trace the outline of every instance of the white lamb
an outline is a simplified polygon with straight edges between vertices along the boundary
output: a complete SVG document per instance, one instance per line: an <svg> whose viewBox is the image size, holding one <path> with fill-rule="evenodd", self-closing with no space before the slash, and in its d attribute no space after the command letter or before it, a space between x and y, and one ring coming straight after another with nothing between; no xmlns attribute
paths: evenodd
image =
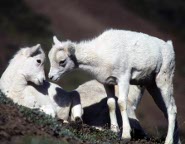
<svg viewBox="0 0 185 144"><path fill-rule="evenodd" d="M72 114L75 120L80 120L82 116L83 110L82 112L81 104L75 105L75 107L72 106L72 102L73 100L69 93L63 90L62 88L55 84L45 81L44 65L45 55L39 44L38 45L31 47L24 48L20 49L11 61L7 68L3 74L0 80L0 89L7 97L11 98L14 102L27 107L32 108L37 108L42 111L54 117L56 116L64 121L68 120L69 114L71 107L73 107L73 111Z"/></svg>
<svg viewBox="0 0 185 144"><path fill-rule="evenodd" d="M177 111L173 95L173 80L175 65L175 55L171 41L165 42L155 37L150 36L146 34L122 30L115 30L111 29L106 31L96 38L88 41L83 41L79 43L75 43L70 41L61 42L54 36L54 45L49 54L51 66L49 74L49 78L53 80L58 80L60 76L71 71L76 68L79 68L90 73L100 82L104 84L108 97L114 97L114 85L118 84L119 92L118 104L121 112L123 125L122 138L127 141L131 139L130 130L131 130L128 118L127 109L127 100L130 84L146 86L146 88L152 96L158 106L163 112L168 121L168 129L167 136L165 140L165 144L180 143L178 133L178 129L176 117Z"/></svg>
<svg viewBox="0 0 185 144"><path fill-rule="evenodd" d="M30 48L29 47L20 49L11 61L2 76L0 80L0 89L7 97L11 98L14 102L27 107L32 108L37 108L46 113L54 117L56 116L60 119L63 119L66 123L68 120L77 121L81 121L83 112L82 106L84 109L85 113L84 117L89 117L85 119L86 123L95 126L104 126L106 123L105 118L101 114L107 115L105 107L102 111L100 115L98 111L91 111L91 114L96 115L96 119L88 115L88 112L92 105L96 105L96 108L105 106L101 102L106 96L105 91L102 85L96 81L90 81L79 86L78 88L71 92L67 92L57 85L49 82L45 80L44 65L45 55L39 44ZM142 132L142 136L145 134L140 125L135 115L134 111L136 106L137 106L138 100L135 99L141 96L137 96L130 100L129 99L130 108L129 112L129 116L133 121L132 127ZM111 125L113 130L118 130L117 121L115 121L114 116L111 119ZM109 112L114 115L114 110ZM96 95L96 99L92 98ZM116 107L108 107L112 109ZM97 123L97 118L99 120ZM135 90L132 91L135 92Z"/></svg>

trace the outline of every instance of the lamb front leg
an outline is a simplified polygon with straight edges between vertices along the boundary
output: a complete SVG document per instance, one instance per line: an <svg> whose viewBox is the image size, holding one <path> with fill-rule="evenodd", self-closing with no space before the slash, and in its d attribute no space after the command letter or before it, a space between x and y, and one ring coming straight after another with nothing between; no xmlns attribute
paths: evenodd
<svg viewBox="0 0 185 144"><path fill-rule="evenodd" d="M73 106L71 110L73 119L76 123L81 124L83 122L82 117L83 113L83 109L81 105L82 104L78 104L74 106Z"/></svg>
<svg viewBox="0 0 185 144"><path fill-rule="evenodd" d="M83 123L82 117L83 113L83 109L81 103L80 96L78 92L74 91L72 94L72 103L71 114L72 118L75 122L80 124Z"/></svg>
<svg viewBox="0 0 185 144"><path fill-rule="evenodd" d="M121 77L120 77L118 81L119 94L118 103L120 109L122 120L122 126L123 124L122 129L123 129L122 132L122 139L126 140L124 141L129 141L131 138L131 133L130 135L131 129L128 117L127 110L127 101L129 89L129 86L130 82L129 84L130 79L129 75L125 75Z"/></svg>
<svg viewBox="0 0 185 144"><path fill-rule="evenodd" d="M114 132L118 133L120 131L119 128L116 115L116 107L115 92L114 85L105 85L107 84L104 85L107 95L107 104L109 109L110 123L110 129Z"/></svg>

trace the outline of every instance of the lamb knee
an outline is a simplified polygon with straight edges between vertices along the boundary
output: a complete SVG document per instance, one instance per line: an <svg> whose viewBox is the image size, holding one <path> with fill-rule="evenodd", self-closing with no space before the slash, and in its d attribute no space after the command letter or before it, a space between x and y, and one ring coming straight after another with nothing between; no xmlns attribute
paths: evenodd
<svg viewBox="0 0 185 144"><path fill-rule="evenodd" d="M119 128L116 115L116 102L114 98L108 98L107 102L108 108L109 106L109 111L110 121L111 129L112 131L117 133L118 132L120 131Z"/></svg>
<svg viewBox="0 0 185 144"><path fill-rule="evenodd" d="M168 111L173 114L176 114L177 112L177 108L175 102L176 101L172 98L171 97L171 102L169 108L168 106Z"/></svg>
<svg viewBox="0 0 185 144"><path fill-rule="evenodd" d="M171 104L167 109L168 114L168 118L170 121L174 121L176 118L177 112L177 108L175 104Z"/></svg>
<svg viewBox="0 0 185 144"><path fill-rule="evenodd" d="M109 108L110 113L111 111L115 111L116 107L116 102L114 98L108 98L107 103L107 104Z"/></svg>
<svg viewBox="0 0 185 144"><path fill-rule="evenodd" d="M169 113L175 115L177 114L177 107L174 105L173 105L169 107L168 110Z"/></svg>
<svg viewBox="0 0 185 144"><path fill-rule="evenodd" d="M122 111L126 111L127 110L127 106L125 101L121 99L118 99L118 104L121 112Z"/></svg>

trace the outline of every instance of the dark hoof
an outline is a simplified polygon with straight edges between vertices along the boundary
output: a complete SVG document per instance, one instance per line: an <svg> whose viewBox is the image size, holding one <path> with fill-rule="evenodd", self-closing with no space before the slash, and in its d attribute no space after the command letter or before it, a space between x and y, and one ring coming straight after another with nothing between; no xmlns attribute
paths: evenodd
<svg viewBox="0 0 185 144"><path fill-rule="evenodd" d="M81 125L83 122L81 118L80 117L76 117L75 119L75 123L76 123Z"/></svg>
<svg viewBox="0 0 185 144"><path fill-rule="evenodd" d="M62 119L57 119L58 122L63 124L64 122L64 120Z"/></svg>
<svg viewBox="0 0 185 144"><path fill-rule="evenodd" d="M131 134L132 139L139 140L137 139L142 139L149 140L149 137L146 135L148 134L146 134L142 131L139 129L132 129Z"/></svg>

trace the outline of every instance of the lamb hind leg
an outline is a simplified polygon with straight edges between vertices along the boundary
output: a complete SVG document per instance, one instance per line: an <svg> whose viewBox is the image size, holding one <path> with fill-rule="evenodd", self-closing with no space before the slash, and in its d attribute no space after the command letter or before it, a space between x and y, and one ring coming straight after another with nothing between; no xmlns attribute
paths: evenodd
<svg viewBox="0 0 185 144"><path fill-rule="evenodd" d="M139 138L139 139L143 138L147 138L147 136L145 132L141 126L138 119L137 119L135 111L137 109L138 105L140 102L144 92L145 88L144 86L132 85L130 85L129 90L128 98L127 111L131 127L133 132L132 133L133 137L135 138Z"/></svg>
<svg viewBox="0 0 185 144"><path fill-rule="evenodd" d="M170 75L164 74L158 74L158 76L156 78L156 84L155 84L151 86L147 87L147 89L152 96L155 102L158 106L163 112L165 116L168 120L168 129L167 136L165 142L165 144L179 144L181 143L179 137L178 126L176 118L176 114L177 112L175 102L173 96L173 89L172 78Z"/></svg>
<svg viewBox="0 0 185 144"><path fill-rule="evenodd" d="M112 131L118 133L120 131L119 128L117 120L116 111L116 107L115 92L114 85L104 85L107 95L107 104L109 109L110 123L110 127Z"/></svg>

